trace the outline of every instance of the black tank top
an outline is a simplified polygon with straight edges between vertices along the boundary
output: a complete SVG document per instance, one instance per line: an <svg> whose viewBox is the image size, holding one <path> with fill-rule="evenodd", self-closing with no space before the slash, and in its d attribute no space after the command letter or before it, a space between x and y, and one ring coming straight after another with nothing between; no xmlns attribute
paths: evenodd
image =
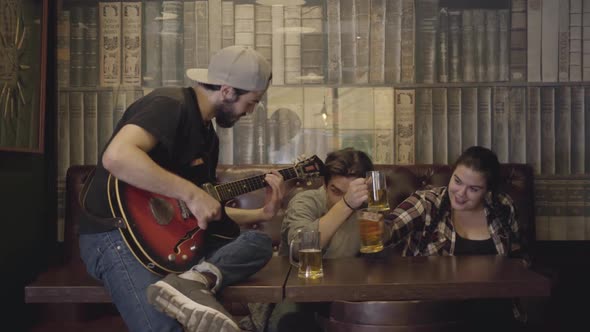
<svg viewBox="0 0 590 332"><path fill-rule="evenodd" d="M466 239L462 237L456 232L456 238L454 254L455 256L462 255L496 255L497 251L494 243L491 237L489 239L481 240L476 240Z"/></svg>

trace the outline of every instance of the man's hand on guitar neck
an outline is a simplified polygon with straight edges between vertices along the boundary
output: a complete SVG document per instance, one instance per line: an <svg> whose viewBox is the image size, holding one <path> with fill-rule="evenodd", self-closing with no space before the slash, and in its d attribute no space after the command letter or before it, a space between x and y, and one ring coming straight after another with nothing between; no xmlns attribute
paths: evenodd
<svg viewBox="0 0 590 332"><path fill-rule="evenodd" d="M225 210L228 216L238 224L247 224L270 220L274 217L281 207L282 200L285 194L285 183L282 175L277 171L275 170L270 173L266 174L264 180L268 185L266 188L265 204L263 207L256 209L241 209L226 207Z"/></svg>
<svg viewBox="0 0 590 332"><path fill-rule="evenodd" d="M266 187L265 204L262 210L261 220L269 220L274 217L281 207L282 200L285 194L285 183L282 175L278 171L274 170L265 176L265 180L269 187Z"/></svg>

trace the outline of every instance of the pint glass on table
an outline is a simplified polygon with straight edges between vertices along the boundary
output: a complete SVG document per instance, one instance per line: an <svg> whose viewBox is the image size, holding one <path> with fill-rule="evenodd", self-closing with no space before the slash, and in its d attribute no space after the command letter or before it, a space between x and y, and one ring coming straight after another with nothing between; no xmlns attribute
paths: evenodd
<svg viewBox="0 0 590 332"><path fill-rule="evenodd" d="M320 232L313 230L301 230L291 242L290 245L290 261L294 266L298 267L298 277L308 279L315 279L323 277L323 273L322 254L320 244ZM295 261L294 256L297 252L298 262Z"/></svg>

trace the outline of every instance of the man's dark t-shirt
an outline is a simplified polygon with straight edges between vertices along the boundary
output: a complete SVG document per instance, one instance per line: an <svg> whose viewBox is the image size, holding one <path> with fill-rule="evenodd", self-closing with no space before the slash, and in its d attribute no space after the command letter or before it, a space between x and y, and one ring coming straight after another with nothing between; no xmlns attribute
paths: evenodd
<svg viewBox="0 0 590 332"><path fill-rule="evenodd" d="M203 122L193 88L166 87L157 89L130 105L115 128L113 136L125 125L130 124L139 126L155 137L158 143L148 154L157 164L173 173L198 184L215 181L219 149L219 141L217 135L211 125ZM85 202L88 212L101 217L111 217L107 193L107 184L109 173L102 165L102 154L87 193ZM213 234L221 234L232 236L239 234L239 227L226 217L223 222L211 222L206 233ZM89 219L82 217L80 221L80 233L94 233L112 230Z"/></svg>

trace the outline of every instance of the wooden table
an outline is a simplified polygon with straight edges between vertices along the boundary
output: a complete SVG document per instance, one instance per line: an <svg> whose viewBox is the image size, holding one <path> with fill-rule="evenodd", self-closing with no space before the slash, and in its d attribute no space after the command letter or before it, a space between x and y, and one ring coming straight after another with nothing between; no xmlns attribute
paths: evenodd
<svg viewBox="0 0 590 332"><path fill-rule="evenodd" d="M250 302L255 303L277 303L282 301L284 297L284 286L291 268L288 257L272 257L268 264L259 271L246 280L236 284L227 287L223 289L222 294L224 300L235 301L246 299Z"/></svg>
<svg viewBox="0 0 590 332"><path fill-rule="evenodd" d="M348 258L324 260L324 277L317 281L306 281L297 277L297 270L293 267L285 286L285 299L296 302L343 301L370 301L423 300L489 298L508 298L526 296L550 296L550 281L543 276L524 267L522 260L505 258L497 256L460 256L456 257L442 256L418 257L403 257L395 256L379 259L357 258Z"/></svg>

